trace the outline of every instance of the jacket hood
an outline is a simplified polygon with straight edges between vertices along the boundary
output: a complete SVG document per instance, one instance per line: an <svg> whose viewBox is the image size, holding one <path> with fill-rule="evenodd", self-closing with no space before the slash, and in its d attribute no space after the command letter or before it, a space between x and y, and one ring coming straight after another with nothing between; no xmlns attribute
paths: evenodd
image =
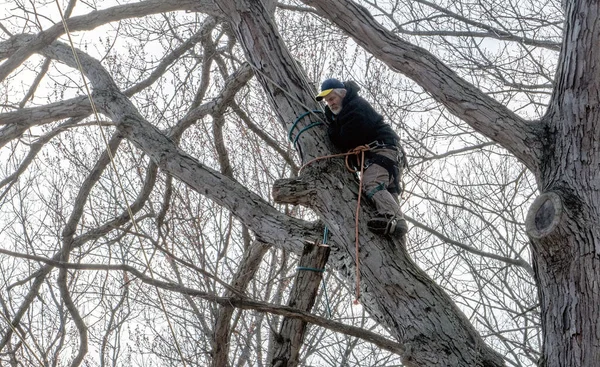
<svg viewBox="0 0 600 367"><path fill-rule="evenodd" d="M346 99L350 99L356 96L360 90L360 88L356 82L352 81L345 81L344 84L346 91L347 89L347 94L345 98Z"/></svg>

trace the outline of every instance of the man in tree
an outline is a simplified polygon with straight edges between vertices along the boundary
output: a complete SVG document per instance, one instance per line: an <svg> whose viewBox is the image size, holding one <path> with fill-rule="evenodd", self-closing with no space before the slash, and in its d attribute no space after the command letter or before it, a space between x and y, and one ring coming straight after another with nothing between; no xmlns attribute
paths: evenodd
<svg viewBox="0 0 600 367"><path fill-rule="evenodd" d="M358 167L362 163L364 170L362 177L362 185L365 195L374 202L378 212L377 216L369 220L367 224L370 230L377 234L403 236L408 230L407 224L401 213L398 196L401 192L400 177L406 165L406 158L399 144L399 137L393 130L365 99L358 95L359 87L355 82L351 81L342 82L334 78L329 78L322 82L320 93L315 97L317 101L326 101L325 114L328 123L328 136L336 148L343 152L350 151L360 152L365 149L364 162L358 162Z"/></svg>

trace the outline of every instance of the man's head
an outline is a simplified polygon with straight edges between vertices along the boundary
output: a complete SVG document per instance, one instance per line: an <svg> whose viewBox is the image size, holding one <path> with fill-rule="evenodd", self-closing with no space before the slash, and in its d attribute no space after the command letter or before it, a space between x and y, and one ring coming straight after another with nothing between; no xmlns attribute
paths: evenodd
<svg viewBox="0 0 600 367"><path fill-rule="evenodd" d="M318 101L324 100L334 114L338 114L342 108L342 101L346 94L346 90L344 84L340 81L334 78L330 78L322 82L321 88L321 92L314 98Z"/></svg>

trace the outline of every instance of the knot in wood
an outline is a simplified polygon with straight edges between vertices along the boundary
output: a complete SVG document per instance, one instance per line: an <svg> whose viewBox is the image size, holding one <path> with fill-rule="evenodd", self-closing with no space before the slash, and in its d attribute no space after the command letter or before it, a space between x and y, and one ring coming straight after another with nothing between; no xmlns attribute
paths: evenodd
<svg viewBox="0 0 600 367"><path fill-rule="evenodd" d="M554 192L547 192L542 194L535 199L528 212L525 223L528 236L533 239L541 239L551 234L556 228L560 222L563 211L563 205L560 196Z"/></svg>

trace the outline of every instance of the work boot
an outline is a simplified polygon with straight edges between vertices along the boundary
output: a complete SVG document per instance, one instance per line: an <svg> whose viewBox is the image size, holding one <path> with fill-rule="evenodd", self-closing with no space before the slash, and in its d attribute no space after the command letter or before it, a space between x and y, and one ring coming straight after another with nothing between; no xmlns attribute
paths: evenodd
<svg viewBox="0 0 600 367"><path fill-rule="evenodd" d="M389 214L384 214L371 219L367 223L368 228L374 233L382 235L392 235L397 237L401 237L408 232L408 228L407 223L404 218Z"/></svg>
<svg viewBox="0 0 600 367"><path fill-rule="evenodd" d="M388 233L385 234L393 235L399 238L405 235L408 231L408 227L407 223L405 219L401 217L397 217L395 220L395 226L392 227L388 229Z"/></svg>

